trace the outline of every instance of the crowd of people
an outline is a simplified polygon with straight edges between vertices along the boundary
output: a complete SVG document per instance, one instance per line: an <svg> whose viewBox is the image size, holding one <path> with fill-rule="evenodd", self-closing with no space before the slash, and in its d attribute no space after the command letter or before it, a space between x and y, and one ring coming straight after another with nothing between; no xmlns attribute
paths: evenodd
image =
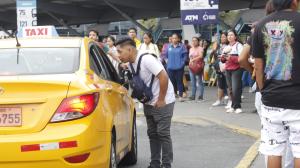
<svg viewBox="0 0 300 168"><path fill-rule="evenodd" d="M188 40L182 41L182 38L180 34L175 33L170 36L167 43L164 44L161 49L154 42L151 33L144 33L142 43L137 37L137 30L134 28L130 28L128 32L128 36L135 41L139 54L148 53L155 54L162 64L163 64L174 87L174 91L179 101L191 101L196 100L202 102L204 99L205 84L204 79L204 72L207 65L213 68L217 75L217 87L218 85L217 101L212 105L215 106L226 105L227 112L232 112L241 113L242 76L243 72L238 63L238 58L243 48L242 44L238 41L238 37L235 31L233 30L226 32L221 32L219 41L211 42L208 40L196 36L191 39L192 43L190 46ZM99 42L98 31L92 30L88 33L90 38L98 42L100 47L107 53L117 71L121 68L118 66L126 67L126 65L122 65L115 47L115 38L112 36L107 36L103 42ZM190 85L187 85L185 71L188 66L188 74L189 72ZM190 90L190 94L187 99L187 90ZM229 98L227 105L224 102ZM226 57L221 57L226 55Z"/></svg>
<svg viewBox="0 0 300 168"><path fill-rule="evenodd" d="M152 87L153 100L144 104L144 110L147 122L150 141L151 157L150 168L160 167L160 153L162 149L162 167L170 167L173 157L170 133L170 123L173 113L175 97L181 102L186 101L204 101L205 82L207 66L215 71L217 84L216 101L211 106L225 106L226 113L242 113L242 95L245 82L252 87L251 91L256 92L255 105L262 123L260 152L266 156L266 167L273 168L281 167L282 156L286 156L285 161L286 167L300 167L300 150L299 146L300 142L299 111L300 84L299 50L296 46L300 43L300 14L296 12L299 5L299 0L269 0L266 6L266 17L252 25L251 35L243 45L234 29L218 32L219 38L212 42L197 36L191 38L191 47L186 39L184 43L180 34L175 33L170 36L167 43L163 45L161 49L154 42L151 33L144 33L142 43L137 37L137 29L131 28L128 32L128 39L120 40L115 48L115 39L111 36L107 37L105 43L99 42L99 46L108 54L113 64L117 70L128 68L128 63L137 66L141 55L150 55L143 58L145 62L141 64L143 71L141 76L147 85ZM190 94L188 98L185 72L188 66L190 82ZM88 34L93 40L98 41L98 33L93 30ZM157 117L163 117L163 121L157 121ZM154 84L150 74L155 75ZM152 130L155 128L164 128L161 130Z"/></svg>

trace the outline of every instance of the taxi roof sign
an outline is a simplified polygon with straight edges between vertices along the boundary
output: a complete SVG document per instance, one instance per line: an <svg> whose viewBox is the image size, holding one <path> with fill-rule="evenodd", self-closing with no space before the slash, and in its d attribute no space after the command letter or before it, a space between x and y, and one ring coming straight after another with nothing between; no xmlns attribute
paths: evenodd
<svg viewBox="0 0 300 168"><path fill-rule="evenodd" d="M20 30L17 35L20 38L25 38L42 37L58 37L58 34L54 26L33 26L29 27L25 27Z"/></svg>

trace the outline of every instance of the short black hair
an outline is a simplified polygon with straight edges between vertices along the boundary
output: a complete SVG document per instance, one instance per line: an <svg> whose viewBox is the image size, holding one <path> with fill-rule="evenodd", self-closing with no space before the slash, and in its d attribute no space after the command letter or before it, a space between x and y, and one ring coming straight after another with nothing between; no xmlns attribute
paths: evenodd
<svg viewBox="0 0 300 168"><path fill-rule="evenodd" d="M196 39L199 43L201 40L201 38L196 36L195 36L191 39Z"/></svg>
<svg viewBox="0 0 300 168"><path fill-rule="evenodd" d="M136 45L135 41L130 38L126 37L127 38L123 38L119 40L116 42L116 46L120 45L121 47L127 45L129 45L136 48Z"/></svg>
<svg viewBox="0 0 300 168"><path fill-rule="evenodd" d="M94 32L97 36L99 36L99 32L93 29L91 30L90 30L88 34L90 34L90 32Z"/></svg>
<svg viewBox="0 0 300 168"><path fill-rule="evenodd" d="M150 32L147 32L143 34L146 35L151 39L151 43L154 43L154 40L152 34Z"/></svg>
<svg viewBox="0 0 300 168"><path fill-rule="evenodd" d="M227 38L228 33L225 31L220 31L220 36L225 35Z"/></svg>
<svg viewBox="0 0 300 168"><path fill-rule="evenodd" d="M128 32L132 30L136 31L134 32L137 33L137 29L133 27L132 27L128 29Z"/></svg>
<svg viewBox="0 0 300 168"><path fill-rule="evenodd" d="M116 41L116 40L113 36L109 35L110 36L106 37L112 40L114 45L115 45Z"/></svg>
<svg viewBox="0 0 300 168"><path fill-rule="evenodd" d="M182 36L179 34L175 32L176 33L172 33L172 36L175 35L179 38L180 42L182 40Z"/></svg>
<svg viewBox="0 0 300 168"><path fill-rule="evenodd" d="M273 0L269 0L266 5L265 7L266 15L268 15L274 12L275 12L274 5L273 4Z"/></svg>
<svg viewBox="0 0 300 168"><path fill-rule="evenodd" d="M291 8L291 7L293 0L273 0L273 6L276 11L279 11Z"/></svg>
<svg viewBox="0 0 300 168"><path fill-rule="evenodd" d="M238 36L237 32L233 29L229 29L227 32L227 36L228 34L228 33L232 32L237 38Z"/></svg>

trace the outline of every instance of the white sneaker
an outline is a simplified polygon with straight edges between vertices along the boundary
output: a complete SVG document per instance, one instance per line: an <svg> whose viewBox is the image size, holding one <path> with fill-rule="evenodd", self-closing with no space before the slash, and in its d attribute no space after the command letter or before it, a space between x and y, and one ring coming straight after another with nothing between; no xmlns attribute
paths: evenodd
<svg viewBox="0 0 300 168"><path fill-rule="evenodd" d="M214 106L220 106L221 105L221 101L219 100L216 101L216 102L211 105Z"/></svg>
<svg viewBox="0 0 300 168"><path fill-rule="evenodd" d="M249 93L254 93L256 91L252 89L252 87L249 88Z"/></svg>
<svg viewBox="0 0 300 168"><path fill-rule="evenodd" d="M143 104L139 102L138 104L138 108L141 109L143 108Z"/></svg>
<svg viewBox="0 0 300 168"><path fill-rule="evenodd" d="M225 112L228 113L232 113L236 111L232 108L230 108Z"/></svg>
<svg viewBox="0 0 300 168"><path fill-rule="evenodd" d="M238 114L243 112L241 108L239 108L235 110L235 113Z"/></svg>
<svg viewBox="0 0 300 168"><path fill-rule="evenodd" d="M179 96L179 100L178 98L179 102L184 102L186 100L184 98L180 97Z"/></svg>
<svg viewBox="0 0 300 168"><path fill-rule="evenodd" d="M226 96L225 95L224 100L228 100L229 98L230 97Z"/></svg>
<svg viewBox="0 0 300 168"><path fill-rule="evenodd" d="M227 106L226 104L225 109L230 109L232 105L232 101L228 101Z"/></svg>

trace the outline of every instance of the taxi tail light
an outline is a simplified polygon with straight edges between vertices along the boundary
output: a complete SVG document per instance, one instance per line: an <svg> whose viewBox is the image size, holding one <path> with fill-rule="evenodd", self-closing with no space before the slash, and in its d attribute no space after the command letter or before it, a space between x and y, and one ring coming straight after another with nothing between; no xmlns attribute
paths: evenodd
<svg viewBox="0 0 300 168"><path fill-rule="evenodd" d="M94 94L89 94L73 97L68 98L64 99L56 111L54 115L51 120L51 122L58 122L72 120L80 118L87 116L92 113L95 109L98 103L99 95L99 93L92 93Z"/></svg>
<svg viewBox="0 0 300 168"><path fill-rule="evenodd" d="M70 163L81 163L87 160L90 155L90 153L86 153L84 154L78 155L70 157L64 158L65 160L66 161Z"/></svg>

